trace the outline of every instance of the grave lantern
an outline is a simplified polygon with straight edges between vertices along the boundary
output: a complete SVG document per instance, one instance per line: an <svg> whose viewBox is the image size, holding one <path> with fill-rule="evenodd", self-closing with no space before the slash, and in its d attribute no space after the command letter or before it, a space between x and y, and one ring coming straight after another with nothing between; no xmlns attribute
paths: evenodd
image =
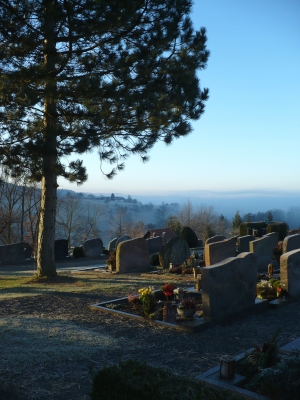
<svg viewBox="0 0 300 400"><path fill-rule="evenodd" d="M221 378L230 379L234 378L235 360L235 358L227 355L220 357L220 376Z"/></svg>

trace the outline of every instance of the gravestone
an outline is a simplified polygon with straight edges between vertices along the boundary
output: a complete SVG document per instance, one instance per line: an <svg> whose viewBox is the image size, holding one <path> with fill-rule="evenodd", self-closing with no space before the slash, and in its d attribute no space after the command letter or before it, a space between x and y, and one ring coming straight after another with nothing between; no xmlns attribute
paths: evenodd
<svg viewBox="0 0 300 400"><path fill-rule="evenodd" d="M198 242L197 247L199 248L204 247L203 242L202 240L198 238Z"/></svg>
<svg viewBox="0 0 300 400"><path fill-rule="evenodd" d="M116 272L123 273L127 272L148 270L150 267L150 256L146 239L142 238L137 238L122 242L118 245L116 253Z"/></svg>
<svg viewBox="0 0 300 400"><path fill-rule="evenodd" d="M300 296L300 249L296 249L298 250L293 250L284 254L280 258L280 279L281 285L291 296L296 297Z"/></svg>
<svg viewBox="0 0 300 400"><path fill-rule="evenodd" d="M273 257L274 245L274 237L270 236L264 236L264 237L256 239L255 241L250 241L249 244L249 251L258 255L257 266L258 273L259 272L266 272L268 269L268 264L272 263L273 265L274 263Z"/></svg>
<svg viewBox="0 0 300 400"><path fill-rule="evenodd" d="M68 255L68 240L66 239L59 239L54 241L54 254L55 260L60 260L65 259Z"/></svg>
<svg viewBox="0 0 300 400"><path fill-rule="evenodd" d="M235 257L231 257L221 262L208 267L202 268L201 278L202 294L202 304L204 317L213 320L223 320L228 316L240 313L254 306L256 295L257 270L256 265L257 256L252 253L242 253Z"/></svg>
<svg viewBox="0 0 300 400"><path fill-rule="evenodd" d="M169 268L170 263L177 265L183 263L190 255L190 250L188 245L185 239L178 237L174 237L163 247L159 255L160 265L164 268Z"/></svg>
<svg viewBox="0 0 300 400"><path fill-rule="evenodd" d="M283 254L289 252L293 250L300 249L300 234L293 234L295 235L291 235L284 238L283 243Z"/></svg>
<svg viewBox="0 0 300 400"><path fill-rule="evenodd" d="M153 237L148 239L146 239L150 255L161 251L163 246L163 244L162 237L158 236L157 237Z"/></svg>
<svg viewBox="0 0 300 400"><path fill-rule="evenodd" d="M132 237L128 235L124 235L120 237L119 237L116 242L116 250L118 246L118 245L123 242L129 240L133 239L132 238Z"/></svg>
<svg viewBox="0 0 300 400"><path fill-rule="evenodd" d="M214 236L209 238L205 241L203 255L203 259L206 263L205 256L205 249L206 245L213 243L222 241L226 239L227 238L223 235L216 235Z"/></svg>
<svg viewBox="0 0 300 400"><path fill-rule="evenodd" d="M256 239L255 236L251 235L248 235L244 236L238 237L237 241L238 243L238 252L240 253L245 252L249 252L249 243L250 241L254 241Z"/></svg>
<svg viewBox="0 0 300 400"><path fill-rule="evenodd" d="M234 239L227 239L229 240L225 240L217 242L210 243L205 245L205 264L206 266L210 266L219 262L229 257L235 257L236 255L236 240Z"/></svg>
<svg viewBox="0 0 300 400"><path fill-rule="evenodd" d="M117 237L113 239L109 242L108 247L108 251L111 251L116 250L116 243L119 237Z"/></svg>
<svg viewBox="0 0 300 400"><path fill-rule="evenodd" d="M84 255L88 257L100 257L103 252L103 243L101 239L99 238L94 238L85 241L82 246Z"/></svg>
<svg viewBox="0 0 300 400"><path fill-rule="evenodd" d="M221 241L225 240L227 238L223 235L216 235L212 237L207 239L205 242L205 244L208 244Z"/></svg>
<svg viewBox="0 0 300 400"><path fill-rule="evenodd" d="M0 262L2 265L17 264L21 263L26 261L26 259L31 257L33 250L31 246L27 243L22 242L18 243L5 245L1 245L0 248Z"/></svg>
<svg viewBox="0 0 300 400"><path fill-rule="evenodd" d="M274 246L275 248L278 244L279 238L279 233L277 232L273 232L269 233L263 236L265 236L269 237L267 236L273 237L274 241Z"/></svg>

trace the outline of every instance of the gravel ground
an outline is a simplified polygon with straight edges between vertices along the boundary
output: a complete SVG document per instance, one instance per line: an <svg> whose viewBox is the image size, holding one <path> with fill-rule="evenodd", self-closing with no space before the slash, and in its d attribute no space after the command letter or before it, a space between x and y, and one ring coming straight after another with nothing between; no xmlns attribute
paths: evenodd
<svg viewBox="0 0 300 400"><path fill-rule="evenodd" d="M188 333L160 327L151 323L141 323L121 316L117 316L90 308L92 304L110 299L103 294L51 293L47 294L5 299L0 301L0 399L17 399L86 400L90 398L88 394L91 388L90 366L96 371L107 365L116 364L118 360L130 358L141 360L159 367L165 367L178 374L192 377L218 364L219 356L225 354L236 355L249 349L254 341L261 344L273 334L277 328L281 325L280 344L283 345L300 336L300 302L293 302L282 308L238 319L231 323L213 326L199 333Z"/></svg>

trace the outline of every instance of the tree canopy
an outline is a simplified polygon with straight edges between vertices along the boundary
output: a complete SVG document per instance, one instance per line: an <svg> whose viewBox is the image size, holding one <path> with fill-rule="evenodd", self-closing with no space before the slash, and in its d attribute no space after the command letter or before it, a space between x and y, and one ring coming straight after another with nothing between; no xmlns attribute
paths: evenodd
<svg viewBox="0 0 300 400"><path fill-rule="evenodd" d="M197 120L204 111L204 104L208 97L208 89L201 89L197 71L206 67L209 53L206 47L206 29L194 30L189 16L192 1L186 0L0 0L0 149L1 163L12 176L23 174L33 180L42 182L41 206L38 245L38 275L49 276L56 274L53 252L54 247L57 176L62 176L72 182L83 183L88 177L81 158L68 162L68 157L75 154L82 154L97 148L102 171L110 178L124 168L124 161L131 153L140 155L146 162L148 150L159 140L163 140L166 144L191 132L190 120ZM112 168L104 172L103 161L112 164Z"/></svg>

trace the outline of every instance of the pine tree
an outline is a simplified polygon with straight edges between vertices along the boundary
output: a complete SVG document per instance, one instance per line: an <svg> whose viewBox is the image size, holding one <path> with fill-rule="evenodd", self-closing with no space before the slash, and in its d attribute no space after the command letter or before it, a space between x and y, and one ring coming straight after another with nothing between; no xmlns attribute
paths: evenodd
<svg viewBox="0 0 300 400"><path fill-rule="evenodd" d="M232 227L233 233L237 233L240 225L241 225L242 221L239 211L237 211L232 222Z"/></svg>
<svg viewBox="0 0 300 400"><path fill-rule="evenodd" d="M204 28L195 31L189 19L192 0L0 0L0 149L1 163L12 177L24 174L34 181L42 181L40 220L38 237L37 266L39 276L56 276L56 269L54 259L55 220L57 190L57 176L63 176L71 182L82 183L88 178L81 159L67 163L67 156L86 153L97 147L99 153L101 170L110 178L124 168L124 161L131 153L140 155L143 161L147 161L147 151L159 140L163 140L166 144L191 132L190 120L197 120L204 111L204 103L208 98L208 89L201 89L196 71L205 68L209 54L206 48L206 32ZM109 171L103 171L103 162L111 163L114 167Z"/></svg>

